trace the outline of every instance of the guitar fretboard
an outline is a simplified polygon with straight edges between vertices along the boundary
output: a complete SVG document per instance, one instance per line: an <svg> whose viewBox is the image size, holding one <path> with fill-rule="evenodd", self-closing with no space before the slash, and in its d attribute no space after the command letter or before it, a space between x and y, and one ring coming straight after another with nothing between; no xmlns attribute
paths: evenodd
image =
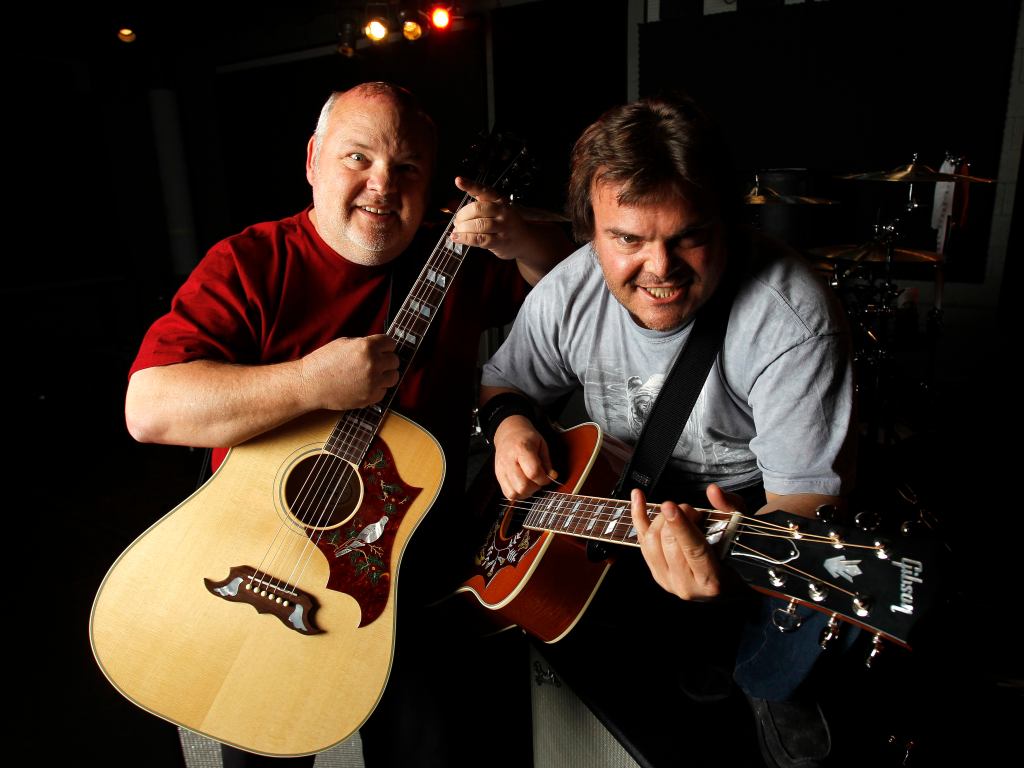
<svg viewBox="0 0 1024 768"><path fill-rule="evenodd" d="M637 533L632 521L629 502L619 500L543 491L530 499L531 508L524 522L524 527L588 538L608 540L626 544L637 544ZM657 510L657 505L647 504L648 518L653 517Z"/></svg>
<svg viewBox="0 0 1024 768"><path fill-rule="evenodd" d="M396 342L396 353L399 358L399 382L386 393L380 403L363 408L344 412L324 447L325 451L347 461L359 464L368 449L414 356L431 325L464 259L466 247L448 239L454 225L449 223L442 237L422 269L409 294L399 309L386 334Z"/></svg>
<svg viewBox="0 0 1024 768"><path fill-rule="evenodd" d="M622 544L638 546L637 532L632 522L630 503L622 500L545 491L519 503L526 505L529 510L523 523L523 527L579 537L611 541ZM711 545L726 545L731 541L736 525L735 513L717 513L712 510L699 510L708 515L703 531ZM660 505L649 503L645 507L649 521L660 513Z"/></svg>

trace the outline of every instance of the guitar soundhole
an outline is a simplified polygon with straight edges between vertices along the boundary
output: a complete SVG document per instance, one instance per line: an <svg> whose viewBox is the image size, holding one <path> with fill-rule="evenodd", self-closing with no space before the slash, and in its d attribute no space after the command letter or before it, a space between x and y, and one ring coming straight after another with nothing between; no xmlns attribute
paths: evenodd
<svg viewBox="0 0 1024 768"><path fill-rule="evenodd" d="M286 478L284 491L288 512L305 527L317 529L328 529L338 527L351 517L359 506L362 495L362 480L352 465L336 456L324 453L318 453L302 459L293 467Z"/></svg>

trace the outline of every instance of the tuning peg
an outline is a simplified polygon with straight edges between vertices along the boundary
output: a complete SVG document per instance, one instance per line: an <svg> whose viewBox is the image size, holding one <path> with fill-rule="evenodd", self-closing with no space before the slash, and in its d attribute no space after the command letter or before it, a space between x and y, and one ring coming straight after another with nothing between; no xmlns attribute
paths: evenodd
<svg viewBox="0 0 1024 768"><path fill-rule="evenodd" d="M872 602L870 598L862 595L856 595L852 601L853 609L855 614L860 617L866 617L870 614L870 610L872 606Z"/></svg>
<svg viewBox="0 0 1024 768"><path fill-rule="evenodd" d="M819 643L823 650L827 650L831 643L839 636L841 626L838 615L834 614L830 617L826 626L822 631L820 636Z"/></svg>
<svg viewBox="0 0 1024 768"><path fill-rule="evenodd" d="M769 582L772 586L779 587L785 586L787 579L787 574L783 571L773 568L769 568L767 574Z"/></svg>
<svg viewBox="0 0 1024 768"><path fill-rule="evenodd" d="M802 623L802 619L796 614L797 600L790 600L785 609L778 608L773 612L772 619L773 624L781 633L788 633L794 631L800 627Z"/></svg>
<svg viewBox="0 0 1024 768"><path fill-rule="evenodd" d="M883 539L874 540L874 545L876 548L875 554L878 559L885 560L889 560L891 556L891 553L889 549L889 543Z"/></svg>
<svg viewBox="0 0 1024 768"><path fill-rule="evenodd" d="M884 647L884 643L881 634L875 634L872 639L872 648L865 660L865 666L870 669L881 654Z"/></svg>
<svg viewBox="0 0 1024 768"><path fill-rule="evenodd" d="M828 594L828 588L821 582L812 581L808 583L808 591L810 598L816 602L821 602L825 600Z"/></svg>
<svg viewBox="0 0 1024 768"><path fill-rule="evenodd" d="M877 511L871 510L863 510L855 515L854 521L858 528L865 532L873 532L878 529L881 523L881 516Z"/></svg>

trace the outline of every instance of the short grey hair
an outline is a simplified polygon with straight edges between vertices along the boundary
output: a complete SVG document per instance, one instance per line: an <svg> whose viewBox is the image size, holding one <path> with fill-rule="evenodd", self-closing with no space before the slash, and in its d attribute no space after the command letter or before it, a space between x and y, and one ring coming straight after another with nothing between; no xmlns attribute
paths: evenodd
<svg viewBox="0 0 1024 768"><path fill-rule="evenodd" d="M394 100L403 110L411 113L418 118L426 130L431 147L432 156L437 150L437 142L436 127L433 121L421 106L413 94L404 88L384 81L361 83L347 90L332 92L325 102L320 112L313 135L314 139L312 162L314 168L318 167L319 159L331 114L337 100L346 94L358 92L367 97L388 97Z"/></svg>

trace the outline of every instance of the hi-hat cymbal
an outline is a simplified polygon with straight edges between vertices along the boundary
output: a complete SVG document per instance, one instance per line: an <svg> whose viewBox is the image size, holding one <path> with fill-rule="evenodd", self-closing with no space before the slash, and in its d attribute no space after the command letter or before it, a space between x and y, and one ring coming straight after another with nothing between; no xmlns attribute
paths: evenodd
<svg viewBox="0 0 1024 768"><path fill-rule="evenodd" d="M888 171L867 172L838 176L842 179L857 180L886 181L912 183L945 182L965 181L973 182L991 183L995 180L961 174L941 173L926 165L914 162Z"/></svg>
<svg viewBox="0 0 1024 768"><path fill-rule="evenodd" d="M884 243L876 241L870 241L861 245L844 245L828 246L809 249L811 255L834 261L861 262L877 262L884 263L887 259L887 249ZM905 263L934 264L941 263L942 258L941 254L935 252L903 248L893 248L892 257L892 262Z"/></svg>
<svg viewBox="0 0 1024 768"><path fill-rule="evenodd" d="M744 203L750 205L830 205L839 201L800 195L784 195L769 187L755 184L743 199Z"/></svg>

